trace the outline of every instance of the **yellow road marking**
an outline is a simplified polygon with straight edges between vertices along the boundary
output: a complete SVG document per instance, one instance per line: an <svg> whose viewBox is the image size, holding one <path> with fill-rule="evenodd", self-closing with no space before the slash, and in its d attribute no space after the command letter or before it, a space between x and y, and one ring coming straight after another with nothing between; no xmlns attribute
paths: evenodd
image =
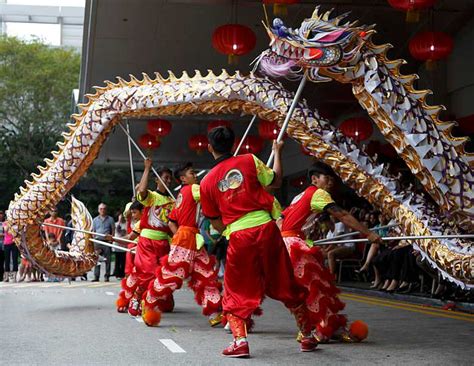
<svg viewBox="0 0 474 366"><path fill-rule="evenodd" d="M455 314L451 314L446 311L443 312L445 313L433 311L423 310L422 309L404 305L403 306L394 304L387 301L375 301L365 298L346 296L344 293L341 297L354 301L364 303L371 305L376 305L383 306L396 309L400 309L408 311L420 313L433 316L441 317L458 320L461 320L474 323L474 318L467 316L467 317L460 313Z"/></svg>
<svg viewBox="0 0 474 366"><path fill-rule="evenodd" d="M368 300L376 302L392 304L409 307L417 309L443 313L452 312L452 311L434 307L429 307L418 304L414 304L402 301L393 300L384 298L378 298L371 296L367 296L350 293L345 293L341 295L349 298L360 299L364 300ZM474 319L474 314L459 312L455 312L455 315L463 316Z"/></svg>

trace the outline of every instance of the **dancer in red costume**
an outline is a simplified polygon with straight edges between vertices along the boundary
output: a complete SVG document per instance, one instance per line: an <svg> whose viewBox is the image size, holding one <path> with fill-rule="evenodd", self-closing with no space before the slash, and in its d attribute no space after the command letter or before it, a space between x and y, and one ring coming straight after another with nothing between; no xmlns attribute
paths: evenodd
<svg viewBox="0 0 474 366"><path fill-rule="evenodd" d="M122 290L119 292L119 296L116 302L117 311L121 313L126 313L128 310L129 304L134 294L137 284L137 279L136 270L134 264L135 252L126 252L125 278L121 282L121 286ZM142 215L143 205L136 201L129 204L126 210L127 215L124 216L130 216L130 218L126 220L135 223L128 228L127 227L128 234L125 238L129 240L135 240L139 235L139 223ZM123 245L126 245L128 249L136 249L137 243L134 244L123 242ZM128 222L126 226L129 226Z"/></svg>
<svg viewBox="0 0 474 366"><path fill-rule="evenodd" d="M200 197L197 177L190 163L179 167L175 172L175 177L183 186L180 191L174 208L169 217L169 226L174 234L169 255L163 258L162 264L157 271L156 279L150 283L149 288L143 302L142 316L145 323L150 326L157 326L161 318L160 311L163 311L167 297L171 296L173 292L181 287L184 280L189 277L189 286L194 291L196 301L202 308L203 314L209 317L209 323L213 326L221 323L221 285L217 280L217 269L215 269L215 258L209 256L203 247L204 242L197 225L199 214L199 205Z"/></svg>
<svg viewBox="0 0 474 366"><path fill-rule="evenodd" d="M315 327L315 337L320 342L327 342L332 337L347 342L361 340L352 336L346 328L347 318L339 313L345 306L337 296L340 291L335 285L333 276L324 265L324 260L320 248L316 246L312 247L308 246L305 235L302 229L312 214L320 214L326 211L350 228L363 234L372 242L380 242L380 237L362 224L346 211L337 206L328 192L334 183L335 173L327 166L321 163L316 163L309 169L308 175L312 183L308 188L294 199L292 203L282 214L282 218L279 222L283 238L290 256L294 270L294 274L298 282L307 289L310 295L306 301L308 307L311 311Z"/></svg>
<svg viewBox="0 0 474 366"><path fill-rule="evenodd" d="M133 229L140 232L134 262L135 270L132 279L136 278L136 282L132 284L129 275L127 283L131 282L130 290L134 288L134 294L129 303L128 312L131 316L137 316L141 315L141 299L149 284L154 278L156 269L159 265L161 258L168 254L171 231L168 226L169 221L168 217L174 205L173 200L169 195L164 185L170 186L172 179L172 174L170 170L166 168L157 171L161 178L156 180L157 187L157 191L149 191L147 188L152 162L149 158L144 161L145 169L137 190L137 199L144 207L143 213L138 228ZM166 299L166 311L172 311L174 304L173 297L169 295Z"/></svg>
<svg viewBox="0 0 474 366"><path fill-rule="evenodd" d="M312 351L317 347L317 343L311 332L310 315L305 303L306 290L298 285L294 277L290 259L279 230L272 217L277 218L281 212L274 212L274 197L265 190L269 188L279 188L282 180L280 153L283 143L274 143L275 158L272 170L252 154L248 154L232 157L231 152L235 137L233 131L226 127L217 127L209 132L209 149L216 161L216 165L201 182L201 202L203 214L208 217L215 228L224 232L230 238L224 277L225 290L223 300L223 309L231 328L235 340L222 352L225 357L249 357L249 347L247 339L246 320L259 305L264 295L282 301L295 316L299 328L304 336L301 342L301 351Z"/></svg>

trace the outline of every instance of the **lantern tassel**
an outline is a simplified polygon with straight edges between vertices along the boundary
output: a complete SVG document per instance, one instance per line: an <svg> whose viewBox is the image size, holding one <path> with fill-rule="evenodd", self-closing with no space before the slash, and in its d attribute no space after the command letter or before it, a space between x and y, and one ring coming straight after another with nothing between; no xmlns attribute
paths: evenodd
<svg viewBox="0 0 474 366"><path fill-rule="evenodd" d="M411 9L407 11L406 18L406 22L409 23L415 23L419 22L420 18L420 11L417 9Z"/></svg>
<svg viewBox="0 0 474 366"><path fill-rule="evenodd" d="M288 14L287 4L281 4L275 3L273 6L273 14L278 17L286 17Z"/></svg>
<svg viewBox="0 0 474 366"><path fill-rule="evenodd" d="M234 54L229 54L228 57L228 64L231 65L238 65L238 56Z"/></svg>
<svg viewBox="0 0 474 366"><path fill-rule="evenodd" d="M434 60L427 60L425 64L426 70L431 71L433 71L437 69L437 62Z"/></svg>

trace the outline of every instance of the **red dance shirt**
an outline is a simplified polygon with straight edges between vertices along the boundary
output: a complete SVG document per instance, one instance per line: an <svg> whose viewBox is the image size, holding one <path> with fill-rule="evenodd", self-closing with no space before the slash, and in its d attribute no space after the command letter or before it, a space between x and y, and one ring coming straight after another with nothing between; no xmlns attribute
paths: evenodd
<svg viewBox="0 0 474 366"><path fill-rule="evenodd" d="M176 200L175 206L171 212L169 216L169 220L175 222L179 226L197 227L197 220L199 211L198 208L198 204L200 199L199 192L199 185L194 184L192 185L186 185L181 188L180 192Z"/></svg>
<svg viewBox="0 0 474 366"><path fill-rule="evenodd" d="M215 161L218 162L202 181L200 187L202 213L207 217L211 219L221 218L224 225L229 225L241 217L250 212L262 210L270 212L275 198L263 188L272 183L274 176L274 172L261 161L252 154L245 154L234 157L224 157Z"/></svg>
<svg viewBox="0 0 474 366"><path fill-rule="evenodd" d="M282 232L287 231L301 231L309 216L313 213L320 213L330 204L335 203L329 193L322 189L318 189L315 185L311 185L299 195L295 197L289 207L284 210L282 214L283 220L281 230Z"/></svg>
<svg viewBox="0 0 474 366"><path fill-rule="evenodd" d="M172 235L171 231L168 226L169 218L170 213L173 207L174 203L171 197L157 192L148 191L147 197L143 200L138 193L137 200L145 206L140 222L140 230L147 229L155 230L164 232L170 235Z"/></svg>

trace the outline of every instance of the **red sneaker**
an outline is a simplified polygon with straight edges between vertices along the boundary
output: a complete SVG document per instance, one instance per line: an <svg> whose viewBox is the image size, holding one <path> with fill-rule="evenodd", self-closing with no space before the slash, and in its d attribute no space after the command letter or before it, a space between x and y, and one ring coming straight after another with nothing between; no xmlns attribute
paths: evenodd
<svg viewBox="0 0 474 366"><path fill-rule="evenodd" d="M133 317L136 317L141 315L141 308L140 303L137 299L133 298L132 298L129 304L128 310L128 314Z"/></svg>
<svg viewBox="0 0 474 366"><path fill-rule="evenodd" d="M314 337L312 336L308 337L303 337L301 340L300 348L301 352L310 352L314 351L317 347L318 343Z"/></svg>
<svg viewBox="0 0 474 366"><path fill-rule="evenodd" d="M235 339L222 353L222 355L226 357L239 358L245 358L249 357L249 346L247 341L241 341L238 345Z"/></svg>

